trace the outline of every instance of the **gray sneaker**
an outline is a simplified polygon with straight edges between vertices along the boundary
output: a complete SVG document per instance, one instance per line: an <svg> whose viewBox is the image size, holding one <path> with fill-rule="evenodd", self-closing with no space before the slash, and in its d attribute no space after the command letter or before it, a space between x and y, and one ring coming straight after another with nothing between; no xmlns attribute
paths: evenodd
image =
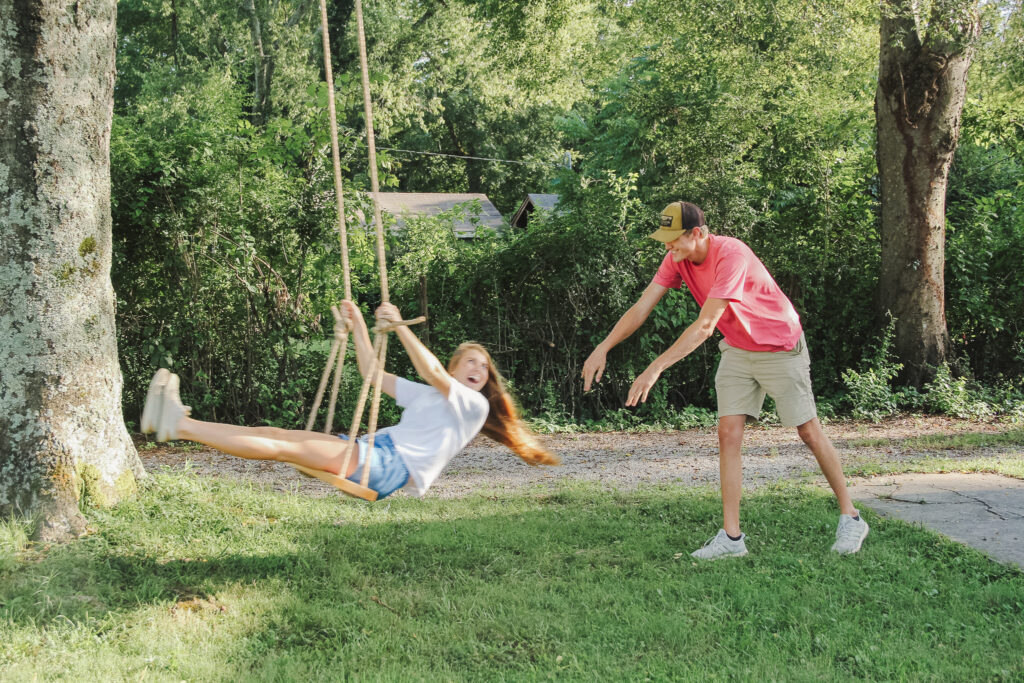
<svg viewBox="0 0 1024 683"><path fill-rule="evenodd" d="M716 536L708 540L703 547L691 553L692 557L704 560L712 560L727 557L737 557L747 555L747 550L745 544L745 534L741 534L740 540L734 540L730 539L726 531L722 528Z"/></svg>
<svg viewBox="0 0 1024 683"><path fill-rule="evenodd" d="M862 519L856 520L853 516L842 514L839 521L836 536L836 540L831 550L841 555L859 552L863 541L869 533L869 525Z"/></svg>

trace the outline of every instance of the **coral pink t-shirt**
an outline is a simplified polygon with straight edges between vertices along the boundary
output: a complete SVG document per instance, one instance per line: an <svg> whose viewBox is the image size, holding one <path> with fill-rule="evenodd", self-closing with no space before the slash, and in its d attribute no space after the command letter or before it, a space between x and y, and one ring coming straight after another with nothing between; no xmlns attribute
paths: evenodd
<svg viewBox="0 0 1024 683"><path fill-rule="evenodd" d="M706 259L698 265L686 260L676 264L668 252L652 281L667 288L679 288L684 281L700 306L709 298L728 299L730 304L716 325L730 346L750 351L787 351L794 348L803 332L799 317L791 302L781 290L760 260L746 244L735 238L709 234L709 250Z"/></svg>

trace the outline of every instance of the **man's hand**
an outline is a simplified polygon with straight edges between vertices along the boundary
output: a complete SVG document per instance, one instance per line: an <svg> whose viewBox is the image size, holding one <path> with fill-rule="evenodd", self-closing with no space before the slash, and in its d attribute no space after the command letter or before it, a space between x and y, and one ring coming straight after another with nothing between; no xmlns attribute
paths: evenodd
<svg viewBox="0 0 1024 683"><path fill-rule="evenodd" d="M582 375L584 382L584 391L590 391L591 387L592 381L600 382L606 365L606 352L599 346L593 351L585 362L583 368Z"/></svg>
<svg viewBox="0 0 1024 683"><path fill-rule="evenodd" d="M660 376L661 372L650 365L641 375L637 377L630 389L626 403L630 407L635 406L646 401L648 397L648 393Z"/></svg>

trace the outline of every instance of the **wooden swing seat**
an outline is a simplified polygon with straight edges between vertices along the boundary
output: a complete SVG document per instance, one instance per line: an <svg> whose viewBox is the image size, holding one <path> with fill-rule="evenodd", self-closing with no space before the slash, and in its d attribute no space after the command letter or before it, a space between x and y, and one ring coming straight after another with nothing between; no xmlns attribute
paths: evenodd
<svg viewBox="0 0 1024 683"><path fill-rule="evenodd" d="M376 501L378 496L378 492L367 487L362 486L336 474L329 472L310 468L293 463L289 463L290 465L306 475L323 481L337 488L348 495L370 501Z"/></svg>

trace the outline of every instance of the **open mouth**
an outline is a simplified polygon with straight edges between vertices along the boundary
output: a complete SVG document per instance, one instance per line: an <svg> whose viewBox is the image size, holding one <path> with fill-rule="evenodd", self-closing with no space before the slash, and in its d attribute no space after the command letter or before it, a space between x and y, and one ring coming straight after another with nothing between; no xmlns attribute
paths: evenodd
<svg viewBox="0 0 1024 683"><path fill-rule="evenodd" d="M470 375L466 378L470 383L475 384L479 383L483 380L482 379L479 375Z"/></svg>

